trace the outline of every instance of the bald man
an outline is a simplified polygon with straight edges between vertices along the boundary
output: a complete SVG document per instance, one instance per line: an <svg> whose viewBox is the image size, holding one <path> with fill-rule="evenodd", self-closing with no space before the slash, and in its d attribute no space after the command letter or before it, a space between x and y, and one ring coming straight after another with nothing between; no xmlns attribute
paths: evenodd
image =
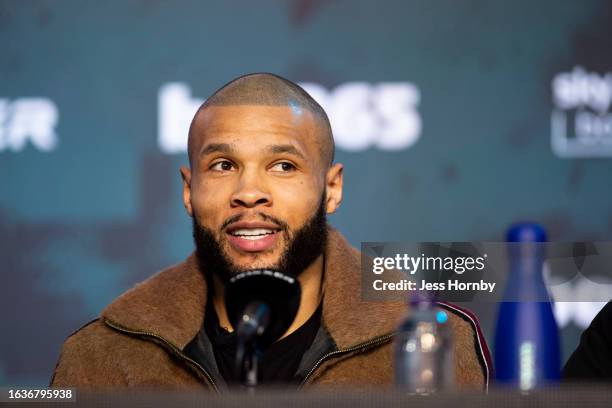
<svg viewBox="0 0 612 408"><path fill-rule="evenodd" d="M79 329L66 340L51 382L52 386L202 388L220 392L240 381L233 369L238 343L226 310L224 288L229 279L242 272L255 269L273 269L296 277L301 285L302 295L296 318L284 335L260 355L259 383L296 387L311 386L343 387L390 386L393 382L392 342L395 329L406 310L402 302L364 302L360 295L360 253L349 245L341 234L327 225L326 216L336 211L342 202L343 164L334 163L334 144L329 121L323 109L301 87L274 74L252 74L235 79L211 95L195 114L189 132L188 152L189 166L180 169L185 210L192 220L195 252L184 261L157 274L120 296L103 311L100 317ZM489 379L488 353L474 317L458 308L446 305L455 337L455 380L462 386L485 389Z"/></svg>

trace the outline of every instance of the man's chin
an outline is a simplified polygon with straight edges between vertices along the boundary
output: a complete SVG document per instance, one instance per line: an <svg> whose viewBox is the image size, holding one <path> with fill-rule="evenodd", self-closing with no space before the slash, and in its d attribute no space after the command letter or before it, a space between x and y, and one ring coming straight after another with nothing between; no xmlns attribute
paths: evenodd
<svg viewBox="0 0 612 408"><path fill-rule="evenodd" d="M263 256L257 256L257 254L250 254L246 256L236 257L231 256L227 258L231 261L233 272L238 273L249 270L263 269L276 270L280 269L280 262L278 257L274 258L270 258Z"/></svg>

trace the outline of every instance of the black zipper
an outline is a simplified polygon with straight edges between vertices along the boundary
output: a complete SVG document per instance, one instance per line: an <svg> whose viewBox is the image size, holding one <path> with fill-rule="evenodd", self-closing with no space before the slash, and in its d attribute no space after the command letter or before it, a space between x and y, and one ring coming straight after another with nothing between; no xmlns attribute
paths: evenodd
<svg viewBox="0 0 612 408"><path fill-rule="evenodd" d="M314 372L323 362L331 357L336 357L340 355L352 352L359 351L364 351L373 347L381 344L386 342L392 338L396 333L390 333L385 335L377 337L366 342L353 346L346 348L333 351L326 354L322 356L310 370L301 383L299 388L303 387Z"/></svg>
<svg viewBox="0 0 612 408"><path fill-rule="evenodd" d="M143 336L153 338L159 341L163 344L175 355L181 358L198 370L204 375L216 392L220 392L215 382L210 374L197 362L189 357L176 346L172 343L156 333L145 331L141 331L129 329L115 323L105 318L104 323L116 330L129 334Z"/></svg>

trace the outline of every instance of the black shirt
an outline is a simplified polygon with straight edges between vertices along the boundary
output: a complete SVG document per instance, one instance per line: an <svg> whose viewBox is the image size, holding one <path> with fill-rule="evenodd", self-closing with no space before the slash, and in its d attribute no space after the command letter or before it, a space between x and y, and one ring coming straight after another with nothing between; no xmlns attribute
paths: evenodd
<svg viewBox="0 0 612 408"><path fill-rule="evenodd" d="M296 383L295 375L304 354L311 346L321 325L321 304L314 314L300 327L296 331L272 344L268 349L260 355L258 362L258 384L265 384ZM211 342L215 359L219 372L228 384L240 384L239 374L234 371L235 364L237 341L235 332L229 332L220 326L216 312L211 302L208 302L203 328Z"/></svg>
<svg viewBox="0 0 612 408"><path fill-rule="evenodd" d="M563 370L563 375L565 379L574 380L608 380L612 379L612 303L608 303L598 314L593 320L589 327L584 331L581 337L580 344L568 360Z"/></svg>

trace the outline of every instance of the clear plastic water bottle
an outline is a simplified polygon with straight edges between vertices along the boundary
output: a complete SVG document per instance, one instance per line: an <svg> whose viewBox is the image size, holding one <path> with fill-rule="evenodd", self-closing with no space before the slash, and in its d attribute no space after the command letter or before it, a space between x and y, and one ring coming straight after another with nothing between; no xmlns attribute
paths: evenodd
<svg viewBox="0 0 612 408"><path fill-rule="evenodd" d="M412 302L412 307L406 319L400 325L396 339L394 352L395 368L395 383L398 388L411 394L429 394L444 390L452 390L454 383L454 367L452 330L449 326L447 311L436 308L431 301Z"/></svg>

